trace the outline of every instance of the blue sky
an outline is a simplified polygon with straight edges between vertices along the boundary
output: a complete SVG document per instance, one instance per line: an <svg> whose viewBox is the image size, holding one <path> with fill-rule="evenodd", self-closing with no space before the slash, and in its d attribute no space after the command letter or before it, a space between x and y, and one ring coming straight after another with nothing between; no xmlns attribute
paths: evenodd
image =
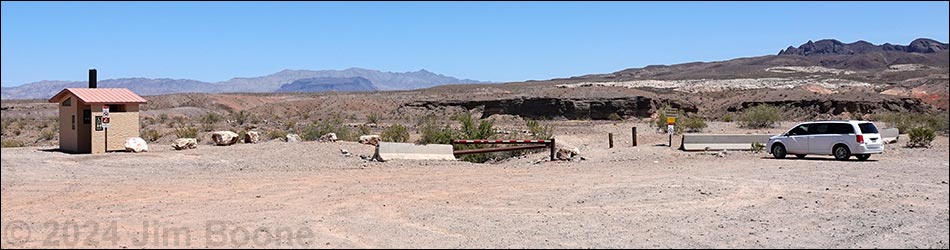
<svg viewBox="0 0 950 250"><path fill-rule="evenodd" d="M828 37L847 42L863 40L875 43L907 44L920 36L947 42L950 18L948 2L506 2L84 2L2 2L2 85L13 86L40 80L85 80L87 67L98 67L100 79L127 77L182 78L213 82L238 77L267 75L285 69L343 69L355 67L401 72L423 69L456 77L499 82L546 79L615 71L627 68L774 54L785 47Z"/></svg>

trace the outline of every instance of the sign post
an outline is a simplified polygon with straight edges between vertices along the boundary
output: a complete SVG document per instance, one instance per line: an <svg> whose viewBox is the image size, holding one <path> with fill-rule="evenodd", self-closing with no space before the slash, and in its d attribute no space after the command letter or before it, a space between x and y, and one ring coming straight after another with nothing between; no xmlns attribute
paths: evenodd
<svg viewBox="0 0 950 250"><path fill-rule="evenodd" d="M108 130L110 121L109 112L109 106L107 105L103 105L102 108L102 126L104 130L104 144L105 142L104 152L108 152Z"/></svg>
<svg viewBox="0 0 950 250"><path fill-rule="evenodd" d="M669 138L669 144L668 142L669 147L672 147L672 138L674 134L675 128L676 117L667 117L668 129L667 127Z"/></svg>

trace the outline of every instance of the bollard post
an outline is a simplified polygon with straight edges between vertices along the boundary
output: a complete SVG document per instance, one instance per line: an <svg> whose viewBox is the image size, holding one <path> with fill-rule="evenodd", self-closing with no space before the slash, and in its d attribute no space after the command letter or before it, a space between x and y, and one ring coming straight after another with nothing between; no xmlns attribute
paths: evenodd
<svg viewBox="0 0 950 250"><path fill-rule="evenodd" d="M632 127L632 146L635 147L636 147L638 143L637 142L637 129L636 127Z"/></svg>
<svg viewBox="0 0 950 250"><path fill-rule="evenodd" d="M613 148L613 133L610 133L608 134L609 148Z"/></svg>
<svg viewBox="0 0 950 250"><path fill-rule="evenodd" d="M555 140L556 139L552 138L550 140L550 160L553 161L554 161L556 157L555 153L556 151L555 147L556 148Z"/></svg>

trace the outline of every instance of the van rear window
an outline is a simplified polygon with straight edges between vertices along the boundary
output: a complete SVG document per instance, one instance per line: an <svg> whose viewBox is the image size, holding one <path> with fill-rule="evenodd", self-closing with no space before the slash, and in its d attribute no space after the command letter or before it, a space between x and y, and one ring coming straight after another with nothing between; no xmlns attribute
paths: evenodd
<svg viewBox="0 0 950 250"><path fill-rule="evenodd" d="M862 123L857 125L860 127L862 133L865 134L875 134L879 133L878 129L876 127L873 123Z"/></svg>

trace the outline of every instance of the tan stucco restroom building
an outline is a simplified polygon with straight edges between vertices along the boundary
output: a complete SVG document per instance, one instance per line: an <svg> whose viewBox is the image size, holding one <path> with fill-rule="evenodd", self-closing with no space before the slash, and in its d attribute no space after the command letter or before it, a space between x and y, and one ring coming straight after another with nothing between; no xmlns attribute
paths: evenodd
<svg viewBox="0 0 950 250"><path fill-rule="evenodd" d="M110 151L125 151L124 143L129 138L140 136L139 105L146 103L145 99L126 88L97 88L95 68L89 70L89 88L68 88L64 89L50 99L49 103L57 103L59 109L60 151L70 153L90 153L95 154ZM109 113L104 122L103 107L108 107Z"/></svg>

